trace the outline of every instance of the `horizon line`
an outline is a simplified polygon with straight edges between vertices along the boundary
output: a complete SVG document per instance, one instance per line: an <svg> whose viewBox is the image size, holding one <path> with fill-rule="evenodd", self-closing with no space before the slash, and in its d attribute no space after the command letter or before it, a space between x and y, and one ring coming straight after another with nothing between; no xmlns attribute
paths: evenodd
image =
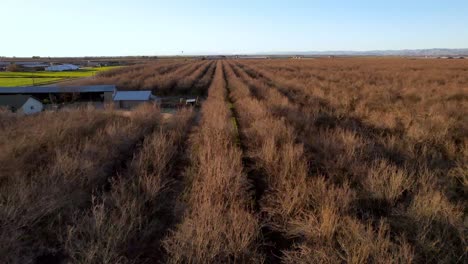
<svg viewBox="0 0 468 264"><path fill-rule="evenodd" d="M103 57L101 58L111 57L172 57L209 56L255 56L262 55L260 56L275 55L303 55L307 53L318 55L335 55L332 53L340 53L340 55L353 55L369 53L388 52L411 52L434 51L459 51L468 52L468 48L434 48L416 49L407 48L403 49L385 49L363 50L326 50L292 51L284 50L286 51L262 51L241 53L229 52L224 53L220 52L198 52L175 54L177 53L169 54L150 54L128 55L95 55L73 56L44 56L40 55L22 56L8 56L0 55L0 58L30 58L34 57L45 58L83 58L90 57L88 58ZM391 54L386 56L392 56Z"/></svg>

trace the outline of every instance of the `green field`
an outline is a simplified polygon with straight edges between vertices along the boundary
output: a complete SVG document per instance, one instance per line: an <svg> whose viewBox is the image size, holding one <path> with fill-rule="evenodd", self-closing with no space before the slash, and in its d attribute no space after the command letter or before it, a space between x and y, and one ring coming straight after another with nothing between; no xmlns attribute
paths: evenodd
<svg viewBox="0 0 468 264"><path fill-rule="evenodd" d="M62 81L93 76L97 73L103 71L114 69L119 67L112 66L110 67L86 68L75 71L57 72L0 72L0 87L7 87L26 86L41 85L50 84Z"/></svg>

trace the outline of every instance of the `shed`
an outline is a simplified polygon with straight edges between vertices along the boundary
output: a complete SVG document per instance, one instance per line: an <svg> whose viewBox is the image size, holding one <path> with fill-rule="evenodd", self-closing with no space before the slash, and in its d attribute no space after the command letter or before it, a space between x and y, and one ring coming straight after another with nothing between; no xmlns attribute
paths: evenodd
<svg viewBox="0 0 468 264"><path fill-rule="evenodd" d="M0 95L0 106L5 107L10 110L14 112L28 114L32 114L40 112L43 110L43 105L40 101L33 97L28 95Z"/></svg>
<svg viewBox="0 0 468 264"><path fill-rule="evenodd" d="M115 105L119 107L120 108L129 109L134 107L142 103L149 102L156 102L160 101L160 99L152 94L150 90L144 90L142 91L116 91L113 98Z"/></svg>

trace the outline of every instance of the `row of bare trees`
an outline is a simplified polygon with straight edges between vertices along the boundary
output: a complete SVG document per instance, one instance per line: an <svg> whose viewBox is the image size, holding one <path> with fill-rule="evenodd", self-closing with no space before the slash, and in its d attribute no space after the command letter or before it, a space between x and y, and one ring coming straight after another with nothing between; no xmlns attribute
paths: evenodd
<svg viewBox="0 0 468 264"><path fill-rule="evenodd" d="M60 112L48 112L35 116L21 118L1 131L0 178L0 226L0 255L3 263L28 263L36 259L53 257L62 250L63 240L67 233L67 226L74 226L79 219L74 217L89 209L94 196L108 189L109 182L132 155L135 146L159 121L159 113L151 107L144 107L135 111L131 117L124 117L111 110L107 111L85 109Z"/></svg>
<svg viewBox="0 0 468 264"><path fill-rule="evenodd" d="M83 85L104 84L114 84L121 89L141 89L141 86L145 79L147 79L157 75L163 75L179 69L186 69L192 63L188 62L184 62L170 60L166 61L161 61L150 63L118 68L113 70L100 72L96 77L76 81L70 84L76 85L77 84Z"/></svg>
<svg viewBox="0 0 468 264"><path fill-rule="evenodd" d="M144 89L151 90L158 95L206 95L206 91L210 81L214 73L215 61L195 61L197 60L187 61L169 60L167 61L160 61L148 64L129 66L103 72L93 78L71 82L67 85L84 85L107 84L115 84L120 90L142 90Z"/></svg>
<svg viewBox="0 0 468 264"><path fill-rule="evenodd" d="M145 106L130 112L84 109L21 117L0 111L0 262L10 263L53 262L92 263L365 263L463 263L466 258L466 232L465 221L468 151L468 106L465 91L468 80L463 73L468 67L464 62L367 58L353 59L214 61L166 61L156 65L133 66L106 73L94 80L115 81L137 89L152 89L164 94L207 94L199 112L187 109L168 116L152 106Z"/></svg>
<svg viewBox="0 0 468 264"><path fill-rule="evenodd" d="M242 151L237 143L238 132L227 100L226 83L223 76L222 64L218 61L214 78L209 90L209 94L201 109L201 120L196 130L191 136L190 143L191 163L186 173L187 179L187 187L185 201L187 205L187 209L182 220L173 233L165 242L167 251L170 257L170 262L177 263L224 263L228 262L243 263L261 262L262 257L257 250L259 242L259 224L256 216L252 211L252 206L250 202L249 186L242 162Z"/></svg>
<svg viewBox="0 0 468 264"><path fill-rule="evenodd" d="M66 236L62 239L65 246L65 255L75 263L130 263L161 260L162 256L162 249L161 240L173 225L175 202L181 182L177 175L178 157L184 152L183 145L187 133L193 121L193 110L182 110L174 115L171 119L160 123L153 132L146 136L141 146L125 170L115 176L110 183L110 191L102 196L93 197L90 209L74 216L74 224L68 226Z"/></svg>
<svg viewBox="0 0 468 264"><path fill-rule="evenodd" d="M424 131L425 141L412 139L412 128L399 123L387 124L388 119L371 119L373 109L362 109L375 104L387 104L385 100L374 97L370 90L355 93L351 84L335 76L326 76L322 64L309 62L309 67L316 67L315 72L304 67L297 70L276 70L270 68L272 63L242 63L234 66L235 71L258 99L267 102L271 112L293 126L300 142L304 144L309 164L310 191L328 194L322 197L317 196L304 204L299 218L292 217L294 224L284 231L291 237L299 237L303 241L292 251L285 254L285 259L294 262L307 260L322 262L333 262L343 260L350 262L383 261L387 259L397 262L456 262L463 259L466 242L463 234L462 197L454 191L463 187L463 181L459 181L463 162L467 157L463 152L464 139L456 132L461 126L457 123L463 120L458 114L452 115L450 109L438 115L449 121L457 130L452 130L445 124L446 134L440 138L437 131ZM421 104L413 106L413 111L432 111L428 104L434 107L444 103L442 98L451 98L443 94L459 94L460 88L453 88L449 92L440 88L438 101L426 101L430 95L421 95ZM388 116L399 116L417 123L419 118L389 107L380 109ZM390 64L380 71L389 74L400 69L398 65ZM356 95L362 96L359 102L345 102ZM355 71L364 77L368 70L364 67ZM340 100L326 90L344 94ZM398 92L407 101L407 89ZM284 65L295 65L283 61L278 68L283 69ZM321 79L323 87L317 87L317 81ZM466 112L466 108L459 104L461 112ZM424 122L434 122L429 116ZM450 148L452 144L458 144L456 148ZM401 82L406 83L408 79L402 78ZM434 128L441 125L435 121ZM439 153L444 145L447 149ZM393 86L393 80L386 83ZM337 85L337 80L345 85ZM357 237L367 237L358 241ZM349 72L342 71L345 77ZM378 86L381 91L387 88ZM341 66L345 69L346 61Z"/></svg>
<svg viewBox="0 0 468 264"><path fill-rule="evenodd" d="M214 68L214 61L201 61L203 62L190 64L187 68L182 68L173 72L163 75L156 75L149 79L145 80L143 87L146 89L151 89L157 92L157 94L168 95L183 95L187 94L198 95L202 95L206 93L206 89L210 83L204 83L203 87L194 85L201 79L206 77L210 82L212 77Z"/></svg>

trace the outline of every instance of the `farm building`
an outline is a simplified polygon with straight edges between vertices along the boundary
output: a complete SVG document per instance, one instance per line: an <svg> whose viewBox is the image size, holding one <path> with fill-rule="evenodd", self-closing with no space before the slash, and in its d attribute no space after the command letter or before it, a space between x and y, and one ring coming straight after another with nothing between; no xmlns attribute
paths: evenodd
<svg viewBox="0 0 468 264"><path fill-rule="evenodd" d="M63 71L72 71L80 69L78 68L80 67L72 64L63 64L61 65L55 65L48 67L45 68L46 71L58 72Z"/></svg>
<svg viewBox="0 0 468 264"><path fill-rule="evenodd" d="M44 71L45 69L46 68L50 66L48 63L38 62L23 62L19 61L21 62L0 62L0 68L5 68L3 69L7 70L8 66L13 64L16 65L17 71L28 72L40 71Z"/></svg>
<svg viewBox="0 0 468 264"><path fill-rule="evenodd" d="M79 101L97 101L112 102L113 95L117 88L113 85L96 85L94 86L79 86L57 87L0 87L0 96L5 95L13 95L17 94L22 95L30 95L40 100L44 100L46 99L52 102L62 101L75 98Z"/></svg>
<svg viewBox="0 0 468 264"><path fill-rule="evenodd" d="M4 62L0 61L0 71L6 71L6 68L11 64L8 62Z"/></svg>
<svg viewBox="0 0 468 264"><path fill-rule="evenodd" d="M35 63L31 64L16 64L19 65L23 70L24 71L44 71L48 66L49 68L49 64L39 63Z"/></svg>
<svg viewBox="0 0 468 264"><path fill-rule="evenodd" d="M87 62L82 64L83 66L92 67L100 67L113 66L117 66L122 65L122 63L118 61L87 61Z"/></svg>
<svg viewBox="0 0 468 264"><path fill-rule="evenodd" d="M185 102L186 105L196 106L198 103L198 98L189 98L191 99L186 99Z"/></svg>
<svg viewBox="0 0 468 264"><path fill-rule="evenodd" d="M28 114L32 114L37 113L42 111L44 107L42 103L37 99L29 95L0 95L0 106L8 109L14 112Z"/></svg>
<svg viewBox="0 0 468 264"><path fill-rule="evenodd" d="M142 103L148 102L152 102L156 103L160 102L160 98L157 97L153 95L152 94L150 90L146 91L116 91L113 98L115 105L119 108L130 109Z"/></svg>
<svg viewBox="0 0 468 264"><path fill-rule="evenodd" d="M90 61L88 61L85 66L90 67L99 67L106 66L106 64L105 63Z"/></svg>

